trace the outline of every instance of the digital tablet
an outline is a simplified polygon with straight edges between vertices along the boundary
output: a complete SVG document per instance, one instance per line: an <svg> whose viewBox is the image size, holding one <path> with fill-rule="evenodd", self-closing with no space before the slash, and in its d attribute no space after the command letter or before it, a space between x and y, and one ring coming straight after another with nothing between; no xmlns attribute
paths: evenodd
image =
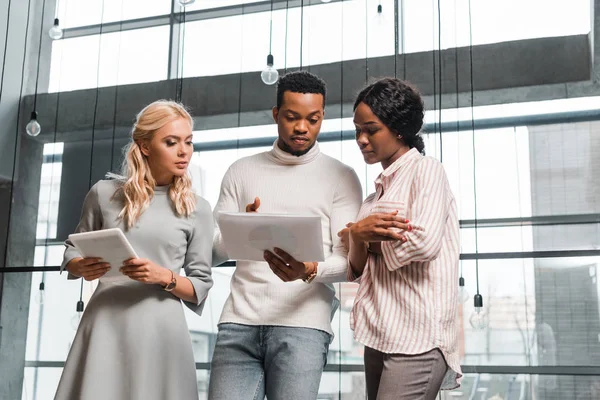
<svg viewBox="0 0 600 400"><path fill-rule="evenodd" d="M275 246L285 251L298 261L305 262L324 261L324 252L322 235L321 218L317 215L299 215L252 213L239 213L219 212L219 227L229 259L236 260L264 261L264 250L274 251Z"/></svg>
<svg viewBox="0 0 600 400"><path fill-rule="evenodd" d="M105 275L100 278L101 282L121 282L130 280L130 278L120 272L119 269L125 260L138 257L133 248L120 228L112 228L103 230L80 233L70 234L68 238L83 257L97 257L110 264L111 268Z"/></svg>

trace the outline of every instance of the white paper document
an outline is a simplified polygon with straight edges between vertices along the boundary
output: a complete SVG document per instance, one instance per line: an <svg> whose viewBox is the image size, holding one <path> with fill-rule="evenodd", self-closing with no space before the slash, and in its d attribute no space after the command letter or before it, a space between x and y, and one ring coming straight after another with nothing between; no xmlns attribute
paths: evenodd
<svg viewBox="0 0 600 400"><path fill-rule="evenodd" d="M119 271L125 260L132 258L137 258L136 253L122 231L118 228L112 228L103 230L73 234L69 235L69 239L84 258L89 257L98 257L111 265L111 268L106 274L100 278L100 281L106 283L112 283L129 281L131 279Z"/></svg>
<svg viewBox="0 0 600 400"><path fill-rule="evenodd" d="M276 247L285 251L297 260L303 262L324 261L324 257L321 220L320 216L310 215L297 215L254 213L237 213L219 212L219 226L226 250L230 259L237 260L264 261L264 250L272 251Z"/></svg>

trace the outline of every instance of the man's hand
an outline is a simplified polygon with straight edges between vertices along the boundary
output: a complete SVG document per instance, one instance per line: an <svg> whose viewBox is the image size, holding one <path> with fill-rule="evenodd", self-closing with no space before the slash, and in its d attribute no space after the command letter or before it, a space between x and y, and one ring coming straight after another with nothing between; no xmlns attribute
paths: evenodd
<svg viewBox="0 0 600 400"><path fill-rule="evenodd" d="M111 268L109 263L103 262L101 258L83 258L79 257L73 259L67 264L66 268L68 272L77 277L81 277L87 281L91 281L102 277Z"/></svg>
<svg viewBox="0 0 600 400"><path fill-rule="evenodd" d="M346 228L343 229L337 233L337 236L340 237L342 243L346 249L347 250L349 250L349 239L350 229L354 223L350 222L346 224Z"/></svg>
<svg viewBox="0 0 600 400"><path fill-rule="evenodd" d="M260 199L257 197L256 196L253 203L246 205L246 212L257 212L257 211L260 206Z"/></svg>
<svg viewBox="0 0 600 400"><path fill-rule="evenodd" d="M165 287L171 280L171 273L168 269L158 265L148 259L138 258L134 258L125 261L120 269L123 274L134 280L147 284L158 284Z"/></svg>
<svg viewBox="0 0 600 400"><path fill-rule="evenodd" d="M280 249L274 248L275 254L268 250L264 250L264 258L273 272L284 282L289 282L294 280L307 278L311 274L313 273L316 268L316 263L312 262L301 262L296 260L286 252Z"/></svg>

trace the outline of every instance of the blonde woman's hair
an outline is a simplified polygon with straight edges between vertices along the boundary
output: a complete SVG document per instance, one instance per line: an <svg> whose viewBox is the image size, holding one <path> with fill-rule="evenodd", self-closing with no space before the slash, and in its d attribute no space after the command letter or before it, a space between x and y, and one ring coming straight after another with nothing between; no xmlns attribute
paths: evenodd
<svg viewBox="0 0 600 400"><path fill-rule="evenodd" d="M121 175L109 174L109 177L116 178L124 182L115 195L120 194L123 200L124 205L118 217L123 220L126 229L132 228L149 205L153 197L156 183L148 164L147 158L142 152L140 146L144 142L149 144L157 130L169 123L180 118L185 118L193 129L193 120L183 105L173 101L165 100L159 100L150 104L138 113L132 129L132 140L124 149L125 157L122 168ZM168 194L175 212L179 216L189 216L195 211L196 203L196 197L192 189L191 177L187 173L180 177L175 177Z"/></svg>

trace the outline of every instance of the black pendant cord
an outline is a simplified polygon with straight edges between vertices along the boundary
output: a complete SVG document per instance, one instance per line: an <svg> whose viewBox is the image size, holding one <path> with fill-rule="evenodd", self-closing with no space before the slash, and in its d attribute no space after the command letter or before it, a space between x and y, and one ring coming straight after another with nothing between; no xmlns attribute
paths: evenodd
<svg viewBox="0 0 600 400"><path fill-rule="evenodd" d="M55 5L55 11L54 16L55 14L55 20L58 20L59 10L59 2L61 1L57 0L56 0Z"/></svg>
<svg viewBox="0 0 600 400"><path fill-rule="evenodd" d="M454 7L454 18L455 40L454 52L455 58L455 99L457 112L456 123L456 127L457 137L460 137L460 117L459 112L460 108L459 87L459 77L458 54L458 41L457 28L456 7ZM464 286L463 267L463 263L461 260L460 265L460 271L459 286ZM460 163L460 154L458 159Z"/></svg>
<svg viewBox="0 0 600 400"><path fill-rule="evenodd" d="M39 76L41 60L42 39L43 31L44 33L43 25L45 10L46 0L44 0L42 4L42 17L41 19L39 40L38 49L38 56L37 60L36 77L35 83L34 98L33 111L37 111L37 98L38 90Z"/></svg>
<svg viewBox="0 0 600 400"><path fill-rule="evenodd" d="M240 52L240 70L238 82L238 108L237 125L239 129L241 126L241 121L242 101L243 65L243 52ZM241 23L242 28L241 31L242 36L241 40L243 40L243 36L244 24L243 22L245 14L245 6L242 2ZM239 158L239 151L240 135L238 129L236 148L237 155Z"/></svg>
<svg viewBox="0 0 600 400"><path fill-rule="evenodd" d="M368 14L367 1L365 1L365 85L367 85L369 80L368 76L369 76L368 52L368 45L369 31Z"/></svg>
<svg viewBox="0 0 600 400"><path fill-rule="evenodd" d="M178 61L178 75L176 83L176 92L175 101L181 104L182 100L184 69L185 41L186 21L186 10L183 6L183 11L179 13L183 16L180 20L181 28L180 27L181 47L180 45L181 56Z"/></svg>
<svg viewBox="0 0 600 400"><path fill-rule="evenodd" d="M115 93L113 102L114 106L113 113L113 121L111 141L110 160L111 173L114 168L115 136L116 136L117 120L118 100L119 84L118 79L115 86ZM120 54L122 38L122 32L123 8L124 0L122 0L121 7L121 13L119 27L119 39L117 63L117 78L119 71Z"/></svg>
<svg viewBox="0 0 600 400"><path fill-rule="evenodd" d="M399 0L394 0L394 77L396 78L398 77L397 64L397 59L399 55L399 12L398 8L399 6ZM403 57L404 59L404 54Z"/></svg>
<svg viewBox="0 0 600 400"><path fill-rule="evenodd" d="M46 1L44 0L42 6L42 12L41 17L39 41L38 48L38 53L36 73L36 77L34 95L34 100L33 111L35 112L37 109L37 94L38 90L39 74L41 59L42 37L44 30L43 28L44 22L45 7ZM45 242L44 251L44 267L46 264L46 257L49 229L50 225L49 220L52 189L50 189L49 192L49 198L47 212L47 216L45 237L44 244ZM45 274L43 271L41 281L39 287L39 291L45 291ZM52 166L52 167L50 188L52 188L53 178L54 160ZM54 143L56 140L56 131L55 129L54 138ZM55 156L53 151L53 161Z"/></svg>
<svg viewBox="0 0 600 400"><path fill-rule="evenodd" d="M304 16L304 0L301 0L300 11L301 15L300 22L300 62L299 69L302 70L303 64L303 36Z"/></svg>
<svg viewBox="0 0 600 400"><path fill-rule="evenodd" d="M269 55L272 55L272 40L273 20L273 0L271 0L270 9L270 25L269 32L270 30L269 37Z"/></svg>
<svg viewBox="0 0 600 400"><path fill-rule="evenodd" d="M44 243L44 260L43 267L47 266L47 261L48 243L50 222L48 217L51 215L52 193L52 189L54 186L54 171L56 160L56 148L53 148L51 160L52 170L50 181L50 187L48 203L47 214L48 218L47 223L46 235ZM61 91L60 90L60 83L61 73L58 74L57 96L55 110L54 129L52 142L53 146L56 146L57 141L58 123ZM40 292L45 290L45 272L43 272L39 288ZM61 50L59 63L60 67L60 71L62 71L62 52ZM57 2L55 16L58 12L58 0Z"/></svg>
<svg viewBox="0 0 600 400"><path fill-rule="evenodd" d="M49 191L48 196L48 202L46 214L46 228L43 251L43 266L47 266L48 244L48 239L50 232L50 220L53 188L54 186L54 175L56 148L54 148L52 152L52 156ZM46 272L43 270L38 289L39 308L38 323L38 332L36 344L36 360L39 360L40 355L41 333L44 314L44 306L46 289L45 284ZM57 125L59 90L57 96L56 111L56 116L54 124L54 131L52 145L56 146L56 139ZM42 15L40 27L40 46L38 54L38 75L40 61L42 34L43 30L44 13L42 10ZM34 399L37 398L37 390L39 374L37 367L34 372L33 382L34 388ZM37 94L37 76L36 79L36 87L35 91ZM61 53L61 63L62 61L62 51ZM36 106L34 106L34 111L36 110Z"/></svg>
<svg viewBox="0 0 600 400"><path fill-rule="evenodd" d="M341 42L340 49L341 53L340 60L340 145L341 157L343 160L343 121L344 113L343 109L344 99L344 48L344 7L343 0L341 0L340 8L341 20ZM342 352L338 351L338 399L342 399ZM342 326L341 321L341 317L338 318L338 332L341 332ZM338 284L340 302L342 298L342 285ZM342 349L341 337L341 333L338 337L338 348ZM340 315L341 311L342 305L340 304Z"/></svg>
<svg viewBox="0 0 600 400"><path fill-rule="evenodd" d="M404 28L404 22L401 27L402 29L402 42L403 64L403 80L407 80L407 60L405 46L406 42L405 40L406 32ZM400 4L402 8L402 10L401 15L403 23L405 18L404 9L404 0L400 0Z"/></svg>
<svg viewBox="0 0 600 400"><path fill-rule="evenodd" d="M344 98L344 52L343 48L344 36L344 6L343 1L345 0L340 0L341 29L340 62L340 155L343 160L343 120L344 114L343 110Z"/></svg>
<svg viewBox="0 0 600 400"><path fill-rule="evenodd" d="M96 121L97 117L99 93L100 65L102 44L103 25L104 11L105 5L104 0L102 2L102 9L100 21L100 27L98 47L97 68L97 77L95 99L92 125L91 145L88 184L88 190L91 189L93 173L93 163L95 140ZM83 289L84 281L81 277L80 290L80 294L76 309L77 312L83 312L84 304L83 299Z"/></svg>
<svg viewBox="0 0 600 400"><path fill-rule="evenodd" d="M439 117L438 125L439 131L440 153L440 162L444 163L443 162L443 141L442 118L442 101L443 97L442 86L442 65L442 46L441 39L442 41L441 26L441 0L437 0L438 12L438 77L439 81L438 85L439 97L438 101Z"/></svg>
<svg viewBox="0 0 600 400"><path fill-rule="evenodd" d="M437 75L436 71L437 67L436 66L435 36L433 33L432 46L432 68L433 96L433 129L434 139L438 131L436 112L437 108ZM435 26L435 13L433 16L433 26ZM432 9L434 8L435 0L433 0ZM437 144L436 140L433 142ZM435 28L434 31L435 34Z"/></svg>
<svg viewBox="0 0 600 400"><path fill-rule="evenodd" d="M289 6L289 0L286 0L286 9L285 24L284 55L284 74L287 74L287 58L288 38L288 26Z"/></svg>
<svg viewBox="0 0 600 400"><path fill-rule="evenodd" d="M474 219L475 241L475 253L478 254L478 224L477 201L476 162L475 126L474 119L474 84L473 61L473 50L472 27L471 0L469 0L468 3L469 29L469 52L470 74L470 96L471 120L472 142L473 166L473 182L474 204ZM477 256L475 260L476 280L476 293L474 299L474 303L475 307L481 307L483 303L480 293L479 282L479 260Z"/></svg>

